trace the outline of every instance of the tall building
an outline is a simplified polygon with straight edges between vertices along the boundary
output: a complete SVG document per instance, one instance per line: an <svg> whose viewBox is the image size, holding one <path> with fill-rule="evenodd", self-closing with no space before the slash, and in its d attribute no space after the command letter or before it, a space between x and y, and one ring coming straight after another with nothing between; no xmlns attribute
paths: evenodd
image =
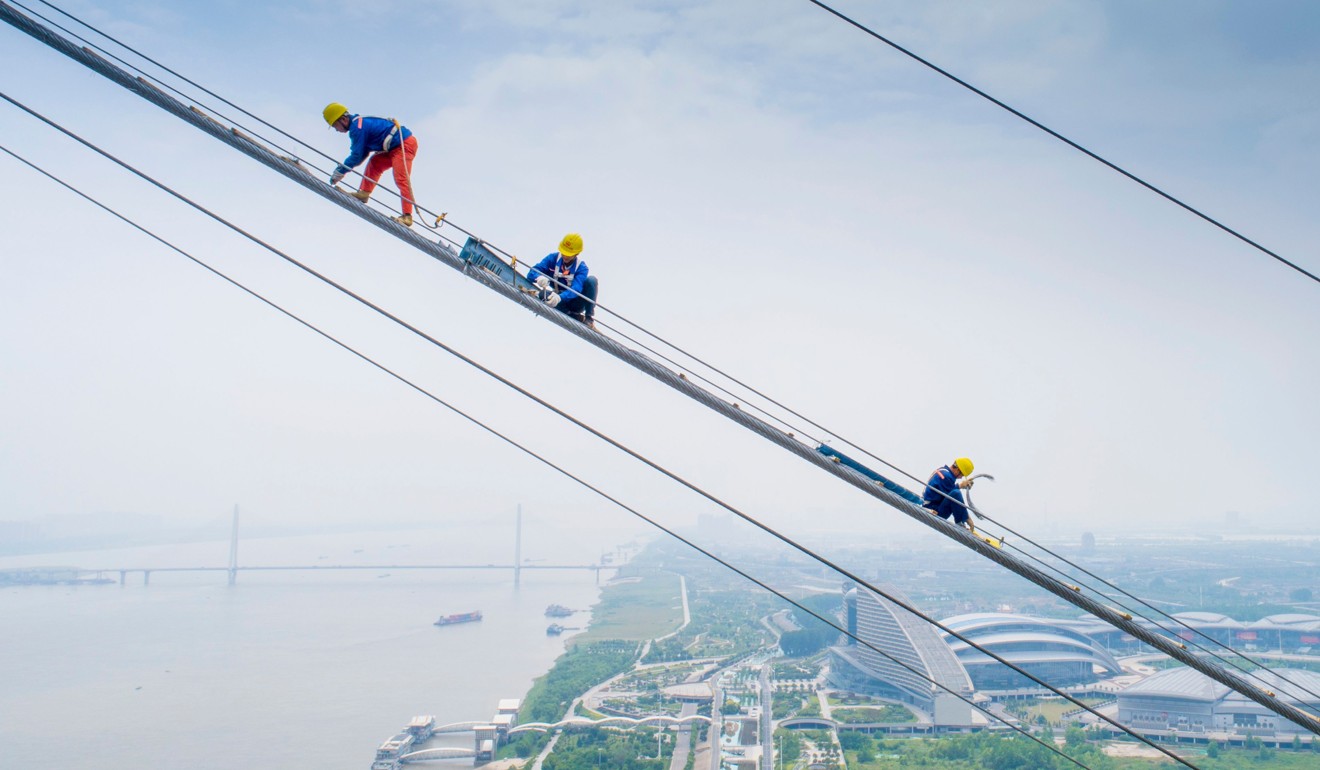
<svg viewBox="0 0 1320 770"><path fill-rule="evenodd" d="M831 684L840 688L891 699L914 706L932 715L935 725L956 726L972 724L971 705L932 682L936 682L968 698L974 688L967 673L933 626L868 590L849 588L844 595L845 618L849 632L865 643L849 638L831 650ZM894 588L886 587L887 592L907 602ZM901 665L872 647L879 649L906 665Z"/></svg>

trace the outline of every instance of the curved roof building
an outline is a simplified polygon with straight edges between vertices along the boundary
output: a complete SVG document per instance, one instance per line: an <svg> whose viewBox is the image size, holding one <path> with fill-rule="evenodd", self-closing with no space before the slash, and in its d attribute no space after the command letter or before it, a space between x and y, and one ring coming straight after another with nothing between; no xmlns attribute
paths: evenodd
<svg viewBox="0 0 1320 770"><path fill-rule="evenodd" d="M1217 643L1238 649L1253 650L1269 650L1294 654L1313 654L1320 651L1320 616L1298 613L1277 614L1255 621L1240 621L1219 613L1195 611L1174 614L1171 621L1166 619L1158 626L1148 620L1139 621L1145 626L1166 636L1204 646L1214 646L1206 637ZM1109 649L1127 652L1137 652L1148 648L1131 637L1088 616L1084 621L1078 621L1077 628Z"/></svg>
<svg viewBox="0 0 1320 770"><path fill-rule="evenodd" d="M1178 667L1161 672L1129 687L1118 694L1119 721L1135 729L1164 730L1174 729L1191 732L1216 731L1246 733L1307 733L1307 729L1273 713L1242 695L1190 668ZM1257 671L1256 675L1265 687L1275 692L1283 702L1305 709L1320 710L1320 689L1320 673L1298 669L1278 669L1274 671Z"/></svg>
<svg viewBox="0 0 1320 770"><path fill-rule="evenodd" d="M1097 681L1096 667L1111 675L1121 674L1121 667L1115 658L1071 622L1004 613L974 613L947 618L943 624L988 650L1055 687L1089 683ZM977 688L983 690L1000 690L1039 687L1039 685L965 642L946 634L943 638L968 673Z"/></svg>
<svg viewBox="0 0 1320 770"><path fill-rule="evenodd" d="M955 692L969 695L973 688L968 674L932 626L870 591L851 589L845 595L848 630L867 644L859 644L850 638L844 645L831 648L831 680L836 687L873 694L910 704L933 714L935 723L943 725L971 725L971 709L965 702L932 682L937 682ZM871 647L881 650L906 665L900 665ZM896 590L886 587L887 592L898 595Z"/></svg>

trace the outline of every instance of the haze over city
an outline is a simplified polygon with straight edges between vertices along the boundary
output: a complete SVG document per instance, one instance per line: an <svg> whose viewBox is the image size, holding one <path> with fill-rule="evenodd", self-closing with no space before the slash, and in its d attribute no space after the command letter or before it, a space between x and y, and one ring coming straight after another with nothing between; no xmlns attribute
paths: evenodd
<svg viewBox="0 0 1320 770"><path fill-rule="evenodd" d="M0 736L36 753L47 725L75 703L108 715L90 736L101 757L70 756L71 766L117 770L185 744L183 770L215 768L195 732L214 724L233 762L366 756L407 717L429 708L442 720L488 719L495 701L527 696L526 713L559 719L569 698L606 706L584 686L547 696L545 681L580 645L629 668L712 658L680 676L712 682L705 713L746 719L768 757L771 704L770 662L802 643L801 679L838 688L848 654L824 650L858 629L848 581L288 264L34 119L18 103L94 143L743 512L871 580L898 585L934 614L1023 613L1088 646L1112 682L1084 662L1074 674L1096 700L1157 675L1140 642L1076 618L1080 609L959 548L925 527L334 206L8 25L2 25L3 145L658 522L812 599L844 624L805 644L810 619L693 551L680 549L616 506L284 317L4 154L0 279L0 600L13 625L0 635L1 710L23 713ZM297 137L320 182L349 151L344 134L327 129L326 104L405 123L420 143L412 177L419 205L448 215L440 234L461 246L468 232L530 264L576 232L600 289L599 331L633 350L620 316L687 350L822 426L789 425L803 444L849 442L882 457L874 466L917 493L932 470L964 456L997 479L974 490L980 508L1233 643L1265 647L1310 667L1318 512L1309 485L1320 421L1320 285L803 0L369 3L285 1L263 4L74 0L60 7ZM1316 274L1320 174L1320 9L1308 3L1014 1L992 4L840 0L838 10ZM916 694L906 701L914 723L971 729ZM77 26L44 0L21 0L26 10ZM330 731L307 755L285 735ZM165 573L161 568L227 565L229 574ZM546 628L546 605L583 616ZM499 571L406 572L444 564ZM870 619L887 612L880 600L861 599ZM863 661L856 681L885 680ZM278 563L301 572L242 572Z"/></svg>

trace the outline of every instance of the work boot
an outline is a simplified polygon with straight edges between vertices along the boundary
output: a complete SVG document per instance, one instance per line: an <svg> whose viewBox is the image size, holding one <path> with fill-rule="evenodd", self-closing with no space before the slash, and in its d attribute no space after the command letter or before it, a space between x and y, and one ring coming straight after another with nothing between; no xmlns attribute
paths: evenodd
<svg viewBox="0 0 1320 770"><path fill-rule="evenodd" d="M371 192L362 191L362 189L348 193L353 197L363 203L367 202L371 196Z"/></svg>
<svg viewBox="0 0 1320 770"><path fill-rule="evenodd" d="M413 223L413 218L411 214L403 214L397 217L392 217L392 220L406 227L412 227Z"/></svg>

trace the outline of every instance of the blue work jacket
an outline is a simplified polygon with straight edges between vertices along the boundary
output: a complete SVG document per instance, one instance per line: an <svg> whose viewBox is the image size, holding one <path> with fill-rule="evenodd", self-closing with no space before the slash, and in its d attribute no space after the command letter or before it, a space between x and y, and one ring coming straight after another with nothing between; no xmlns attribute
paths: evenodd
<svg viewBox="0 0 1320 770"><path fill-rule="evenodd" d="M923 495L923 506L943 517L952 516L959 523L966 521L968 517L961 490L957 487L957 479L949 466L942 466L935 471L928 482Z"/></svg>
<svg viewBox="0 0 1320 770"><path fill-rule="evenodd" d="M580 296L589 271L587 266L580 256L574 260L571 265L565 265L562 256L554 251L529 270L528 279L534 283L539 275L545 275L550 278L557 292L561 294L561 301L570 300Z"/></svg>
<svg viewBox="0 0 1320 770"><path fill-rule="evenodd" d="M348 133L351 145L350 154L336 169L337 173L346 173L363 162L370 153L386 151L398 146L413 133L404 126L400 125L396 133L393 119L355 115L351 115ZM387 137L390 141L387 148L385 144Z"/></svg>

